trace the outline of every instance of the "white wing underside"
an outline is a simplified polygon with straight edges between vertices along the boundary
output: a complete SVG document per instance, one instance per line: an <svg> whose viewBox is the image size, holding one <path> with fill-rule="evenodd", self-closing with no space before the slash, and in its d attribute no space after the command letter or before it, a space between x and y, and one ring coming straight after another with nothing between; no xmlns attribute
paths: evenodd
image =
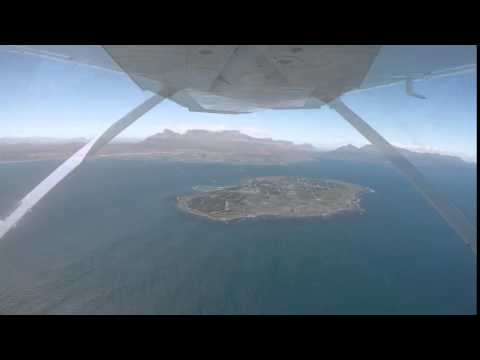
<svg viewBox="0 0 480 360"><path fill-rule="evenodd" d="M476 71L476 46L433 46L285 45L266 46L204 45L107 45L103 46L89 45L84 46L66 45L23 45L19 46L0 46L1 49L62 61L71 62L109 71L126 73L141 89L159 93L168 88L176 90L170 99L194 112L231 113L246 113L269 109L315 109L346 93L393 85L405 82Z"/></svg>

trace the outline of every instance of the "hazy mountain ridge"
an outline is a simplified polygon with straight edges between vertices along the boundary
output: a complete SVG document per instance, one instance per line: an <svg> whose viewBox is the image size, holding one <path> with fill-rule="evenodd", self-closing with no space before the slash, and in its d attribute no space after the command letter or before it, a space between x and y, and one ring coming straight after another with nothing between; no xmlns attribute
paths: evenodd
<svg viewBox="0 0 480 360"><path fill-rule="evenodd" d="M204 142L208 142L213 144L228 143L228 144L235 143L239 146L239 143L260 144L277 146L299 150L317 151L315 147L309 144L296 145L292 142L283 140L274 140L270 138L257 138L244 134L239 131L235 130L213 131L197 129L189 130L182 134L166 129L162 132L149 137L139 144L146 145L165 146L165 141L179 141L178 145L182 145L183 146L188 144L205 145Z"/></svg>
<svg viewBox="0 0 480 360"><path fill-rule="evenodd" d="M81 143L85 143L89 140L83 137L71 138L65 138L43 137L0 137L0 145L26 144L38 145L39 144L60 144Z"/></svg>
<svg viewBox="0 0 480 360"><path fill-rule="evenodd" d="M357 161L380 162L388 162L388 160L384 158L383 154L373 145L366 145L362 147L358 147L348 144L349 145L342 146L332 151L324 152L320 156L333 159ZM457 165L464 165L473 164L463 160L463 159L457 156L447 155L435 153L421 152L417 152L398 147L395 148L409 160L416 165L430 165L434 164Z"/></svg>
<svg viewBox="0 0 480 360"><path fill-rule="evenodd" d="M279 164L326 159L384 163L388 162L378 150L372 145L357 147L349 144L330 151L322 151L310 144L303 144L299 145L289 141L266 138L257 138L247 135L235 130L213 131L198 129L189 130L182 134L166 129L164 131L153 135L145 139L134 142L130 139L125 141L120 139L105 146L93 157L138 158L155 158L173 161L196 162L210 162L256 164ZM87 142L86 138L66 139L62 140L47 138L0 138L0 161L29 161L33 160L66 159ZM421 153L401 148L397 148L400 152L416 165L430 165L434 164L457 165L477 165L463 161L460 157L433 153Z"/></svg>
<svg viewBox="0 0 480 360"><path fill-rule="evenodd" d="M98 156L136 157L140 156L152 158L160 158L169 160L203 162L214 162L256 164L276 164L315 160L316 148L309 144L296 145L292 142L267 138L257 138L247 135L235 130L217 131L200 130L200 129L189 130L182 134L166 129L162 132L151 136L144 140L135 144L114 144L107 146L100 152Z"/></svg>

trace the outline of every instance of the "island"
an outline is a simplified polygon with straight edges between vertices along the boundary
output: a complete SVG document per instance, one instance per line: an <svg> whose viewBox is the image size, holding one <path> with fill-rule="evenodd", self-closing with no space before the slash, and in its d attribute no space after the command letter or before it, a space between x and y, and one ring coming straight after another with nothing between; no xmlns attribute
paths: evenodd
<svg viewBox="0 0 480 360"><path fill-rule="evenodd" d="M241 181L239 185L218 187L204 186L194 186L195 194L177 197L177 204L178 208L191 214L206 217L212 220L221 221L228 221L247 218L264 217L324 217L347 211L360 212L364 211L360 206L360 195L374 190L342 181L313 178L283 176L269 176L252 178Z"/></svg>

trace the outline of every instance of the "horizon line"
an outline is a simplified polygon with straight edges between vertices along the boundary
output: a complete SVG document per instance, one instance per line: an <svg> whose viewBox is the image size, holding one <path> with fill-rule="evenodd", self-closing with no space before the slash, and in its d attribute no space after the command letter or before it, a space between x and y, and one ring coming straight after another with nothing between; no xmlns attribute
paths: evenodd
<svg viewBox="0 0 480 360"><path fill-rule="evenodd" d="M336 143L315 143L299 142L271 137L258 137L246 134L239 130L233 129L212 130L197 128L187 129L183 131L176 131L165 128L161 131L155 133L144 137L124 136L119 135L111 142L125 142L142 141L149 137L163 132L168 130L178 134L184 134L189 131L194 130L202 130L217 133L232 131L236 131L242 134L258 139L270 139L276 141L289 141L298 145L306 144L314 146L317 149L321 151L329 151L337 149L341 147L350 145L360 149L365 146L372 145L367 141L364 143L360 144L356 142ZM476 164L477 160L477 154L469 154L457 152L453 152L439 149L428 148L411 145L400 144L392 142L392 144L396 147L418 153L460 157L464 161ZM1 142L1 140L6 140L39 139L46 141L41 144L46 144L50 142L60 141L64 142L70 140L83 140L87 142L95 137L82 136L72 137L50 136L4 136L0 138L0 145L11 145L20 144L19 142L7 144Z"/></svg>

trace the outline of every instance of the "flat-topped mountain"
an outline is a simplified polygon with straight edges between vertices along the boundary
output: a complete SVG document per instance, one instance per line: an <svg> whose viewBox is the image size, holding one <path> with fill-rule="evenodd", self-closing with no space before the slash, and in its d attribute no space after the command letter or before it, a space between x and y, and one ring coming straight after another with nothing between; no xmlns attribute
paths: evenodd
<svg viewBox="0 0 480 360"><path fill-rule="evenodd" d="M149 137L137 145L140 146L149 146L163 148L174 145L180 147L193 147L191 146L214 148L220 148L226 146L246 146L250 147L251 145L267 147L272 147L284 149L289 149L303 151L316 151L316 148L309 144L296 145L292 142L280 140L274 140L270 138L257 138L247 135L235 130L213 131L197 129L187 131L183 134L176 133L173 131L166 129L162 132Z"/></svg>
<svg viewBox="0 0 480 360"><path fill-rule="evenodd" d="M149 137L143 141L133 144L111 144L100 151L99 156L122 156L159 158L178 161L211 162L252 164L282 164L294 162L314 160L318 150L310 144L297 145L292 142L265 138L257 138L247 135L235 130L216 131L200 130L189 130L182 134L167 129L162 132Z"/></svg>
<svg viewBox="0 0 480 360"><path fill-rule="evenodd" d="M244 164L285 164L326 159L385 163L389 161L372 145L357 147L349 144L330 151L321 151L310 144L298 144L288 141L253 137L235 130L213 131L197 129L189 130L182 134L166 129L161 132L151 136L142 141L123 140L119 139L102 148L94 157L136 158L148 158L175 161ZM5 138L0 143L0 162L15 161L47 160L51 159L60 160L68 158L85 144L88 140L82 138L67 140L24 138ZM432 153L421 153L399 148L397 149L416 165L424 166L435 165L476 166L464 161L459 157Z"/></svg>

